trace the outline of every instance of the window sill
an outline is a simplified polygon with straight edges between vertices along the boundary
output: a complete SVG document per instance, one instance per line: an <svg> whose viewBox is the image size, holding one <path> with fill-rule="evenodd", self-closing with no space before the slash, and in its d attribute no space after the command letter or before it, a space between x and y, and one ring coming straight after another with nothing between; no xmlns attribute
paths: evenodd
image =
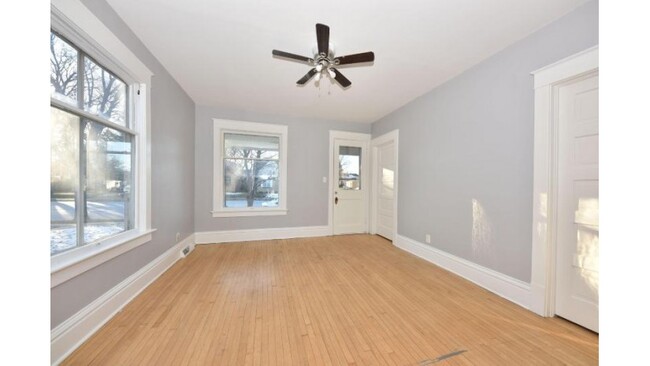
<svg viewBox="0 0 650 366"><path fill-rule="evenodd" d="M215 210L211 211L213 217L235 217L258 216L267 216L286 215L289 211L286 209L274 209L249 208L247 209L241 209Z"/></svg>
<svg viewBox="0 0 650 366"><path fill-rule="evenodd" d="M153 232L157 229L150 229L146 230L129 232L109 238L66 252L51 257L51 288L55 287L81 274L139 246L151 241Z"/></svg>

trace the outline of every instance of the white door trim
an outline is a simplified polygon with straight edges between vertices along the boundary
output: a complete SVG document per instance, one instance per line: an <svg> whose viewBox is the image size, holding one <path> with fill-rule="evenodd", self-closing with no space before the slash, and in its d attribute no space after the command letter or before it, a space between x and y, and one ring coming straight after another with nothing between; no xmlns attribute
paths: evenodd
<svg viewBox="0 0 650 366"><path fill-rule="evenodd" d="M555 315L555 264L556 232L558 159L557 98L557 90L560 85L585 74L598 70L598 45L590 48L533 72L535 89L534 146L533 212L532 259L531 287L532 293L531 310L540 315L548 317Z"/></svg>
<svg viewBox="0 0 650 366"><path fill-rule="evenodd" d="M336 178L334 175L334 143L335 139L344 139L362 141L366 142L365 150L366 150L362 157L362 171L361 176L362 184L367 184L369 175L368 168L369 163L368 154L368 143L371 138L370 134L350 132L346 131L330 130L329 133L329 164L328 207L328 225L331 236L334 232L333 221L333 192ZM366 203L366 218L369 218L369 189L364 191L364 200ZM366 227L366 231L369 231L367 226L368 221L367 219Z"/></svg>
<svg viewBox="0 0 650 366"><path fill-rule="evenodd" d="M376 234L377 218L377 214L376 210L377 206L377 184L379 171L378 166L378 149L379 147L392 142L394 145L394 157L395 161L394 182L393 211L393 242L397 236L398 199L398 182L399 160L399 130L397 129L375 138L371 140L372 178L370 212L370 234Z"/></svg>

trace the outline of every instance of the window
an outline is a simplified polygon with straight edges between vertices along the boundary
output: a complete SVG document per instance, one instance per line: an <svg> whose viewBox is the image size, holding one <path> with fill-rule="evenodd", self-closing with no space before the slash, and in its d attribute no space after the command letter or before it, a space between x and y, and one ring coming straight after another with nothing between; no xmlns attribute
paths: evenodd
<svg viewBox="0 0 650 366"><path fill-rule="evenodd" d="M150 241L155 230L151 228L150 199L150 157L149 140L150 118L147 112L150 106L149 89L152 73L92 12L79 1L57 1L51 3L50 65L51 109L50 125L51 137L51 232L50 248L51 256L51 288L120 255Z"/></svg>
<svg viewBox="0 0 650 366"><path fill-rule="evenodd" d="M51 211L50 250L53 255L77 248L134 228L134 193L133 189L134 173L134 140L136 133L129 124L129 102L127 84L53 31L50 36L51 94Z"/></svg>
<svg viewBox="0 0 650 366"><path fill-rule="evenodd" d="M214 119L214 202L213 217L232 216L279 215L286 214L286 158L287 126L249 122L231 121Z"/></svg>

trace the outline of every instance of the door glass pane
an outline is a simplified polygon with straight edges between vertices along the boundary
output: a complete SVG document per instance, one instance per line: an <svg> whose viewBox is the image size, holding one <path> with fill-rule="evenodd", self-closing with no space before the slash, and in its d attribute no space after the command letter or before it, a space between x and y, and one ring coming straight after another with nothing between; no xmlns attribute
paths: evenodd
<svg viewBox="0 0 650 366"><path fill-rule="evenodd" d="M51 95L52 97L78 107L77 95L78 95L77 89L78 51L53 33L50 36Z"/></svg>
<svg viewBox="0 0 650 366"><path fill-rule="evenodd" d="M76 247L77 243L76 212L76 201L79 184L79 117L55 108L51 108L51 221L51 255Z"/></svg>
<svg viewBox="0 0 650 366"><path fill-rule="evenodd" d="M121 125L126 126L126 85L114 75L95 63L86 56L84 62L84 109L89 112L100 116Z"/></svg>
<svg viewBox="0 0 650 366"><path fill-rule="evenodd" d="M361 156L361 147L341 146L339 148L339 181L338 188L346 190L360 190L361 188L360 172Z"/></svg>
<svg viewBox="0 0 650 366"><path fill-rule="evenodd" d="M279 183L278 179L279 165L277 160L229 159L224 159L224 206L228 208L257 207L279 207Z"/></svg>
<svg viewBox="0 0 650 366"><path fill-rule="evenodd" d="M132 164L133 144L131 135L122 132L88 120L85 124L84 137L84 145L86 149L86 197L84 217L84 242L88 243L133 228L133 213L134 209L132 197L133 187Z"/></svg>

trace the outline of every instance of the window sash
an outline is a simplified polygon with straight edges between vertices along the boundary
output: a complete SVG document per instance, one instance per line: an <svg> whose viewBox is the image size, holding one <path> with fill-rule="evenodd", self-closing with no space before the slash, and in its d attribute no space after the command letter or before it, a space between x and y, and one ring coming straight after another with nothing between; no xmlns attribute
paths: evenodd
<svg viewBox="0 0 650 366"><path fill-rule="evenodd" d="M238 207L229 207L227 206L225 181L226 177L225 165L227 160L248 161L256 162L260 161L277 162L278 170L276 177L278 187L285 183L281 180L282 175L281 172L282 168L281 164L283 151L281 151L282 141L283 136L281 134L265 133L254 133L239 131L222 130L221 133L221 156L222 160L221 165L223 167L221 181L224 182L221 193L223 197L221 207L222 210L242 210ZM227 147L226 140L226 135L241 135L250 136L252 141L256 137L272 137L278 139L278 149L268 149L257 146L249 146L250 149L272 151L278 151L277 158L233 157L228 157L226 151ZM262 207L252 206L246 207L246 209L253 210L265 210L278 208L279 206L273 207ZM280 189L278 189L278 202L280 202L281 196L282 194Z"/></svg>
<svg viewBox="0 0 650 366"><path fill-rule="evenodd" d="M106 150L104 154L131 154L130 162L131 166L129 179L131 188L129 204L124 211L129 213L124 215L123 220L125 224L125 230L101 237L95 240L85 242L85 225L94 222L85 220L87 208L88 194L84 188L87 184L87 163L88 149L84 145L84 133L87 123L94 122L104 127L113 128L115 124L111 122L103 121L101 117L92 115L93 118L80 114L74 113L80 111L71 111L67 109L60 108L56 105L52 105L53 108L62 110L78 117L79 117L78 140L78 157L77 176L78 182L75 194L75 217L73 221L69 221L70 224L74 223L76 232L76 245L72 247L51 254L52 257L67 252L121 235L128 232L138 229L137 224L138 207L136 203L137 171L137 134L126 131L122 131L130 137L131 148L131 152Z"/></svg>
<svg viewBox="0 0 650 366"><path fill-rule="evenodd" d="M131 95L132 91L131 84L127 83L124 79L99 62L61 34L53 29L49 31L72 48L77 51L77 92L76 105L68 103L63 100L52 97L52 101L56 101L62 106L76 107L81 111L91 116L95 116L101 119L119 126L123 125L111 121L98 114L89 113L85 109L85 71L85 60L87 59L98 67L102 69L120 82L125 85L125 110L124 123L123 127L130 128L133 120L133 103Z"/></svg>

